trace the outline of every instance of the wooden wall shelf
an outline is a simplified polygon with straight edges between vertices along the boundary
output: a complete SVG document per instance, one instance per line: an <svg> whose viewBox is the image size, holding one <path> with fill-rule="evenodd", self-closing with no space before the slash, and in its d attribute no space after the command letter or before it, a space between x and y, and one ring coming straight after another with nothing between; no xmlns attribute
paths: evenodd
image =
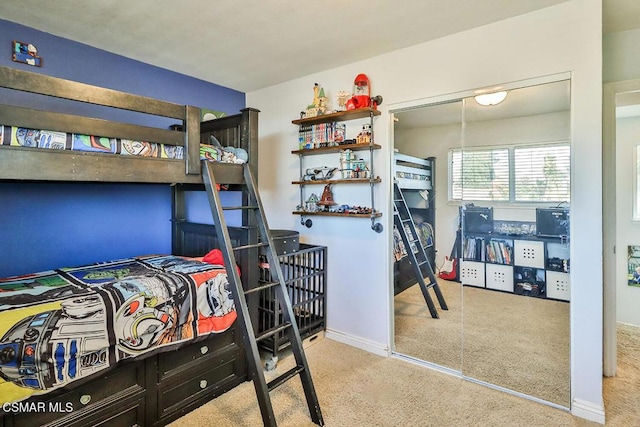
<svg viewBox="0 0 640 427"><path fill-rule="evenodd" d="M292 184L298 185L331 184L364 184L362 183L373 184L380 183L382 179L378 177L373 179L367 178L360 178L340 179L318 180L294 181L292 181Z"/></svg>
<svg viewBox="0 0 640 427"><path fill-rule="evenodd" d="M329 212L315 212L299 211L295 211L292 213L296 215L311 216L332 216L341 217L364 218L377 218L382 216L382 213L376 212L369 214L353 214L349 213Z"/></svg>
<svg viewBox="0 0 640 427"><path fill-rule="evenodd" d="M313 117L303 118L291 121L293 124L300 125L310 125L322 123L328 123L358 119L381 115L380 111L369 108L360 108L362 109L350 110L320 115Z"/></svg>

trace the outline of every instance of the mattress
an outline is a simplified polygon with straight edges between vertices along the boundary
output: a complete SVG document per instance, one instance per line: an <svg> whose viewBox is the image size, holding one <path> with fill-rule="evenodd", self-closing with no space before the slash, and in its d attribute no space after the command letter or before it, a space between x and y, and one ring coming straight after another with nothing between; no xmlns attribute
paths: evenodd
<svg viewBox="0 0 640 427"><path fill-rule="evenodd" d="M113 154L169 159L184 159L184 147L160 143L105 137L100 136L35 129L21 127L0 125L0 145L6 146L62 150L96 153ZM223 148L208 144L200 144L200 159L229 163L246 163L246 156L238 155L233 147Z"/></svg>
<svg viewBox="0 0 640 427"><path fill-rule="evenodd" d="M224 267L181 257L156 255L121 260L82 267L53 270L24 276L0 279L0 397L1 403L17 401L35 394L43 394L113 367L121 360L147 357L158 352L173 350L210 334L226 331L237 318Z"/></svg>

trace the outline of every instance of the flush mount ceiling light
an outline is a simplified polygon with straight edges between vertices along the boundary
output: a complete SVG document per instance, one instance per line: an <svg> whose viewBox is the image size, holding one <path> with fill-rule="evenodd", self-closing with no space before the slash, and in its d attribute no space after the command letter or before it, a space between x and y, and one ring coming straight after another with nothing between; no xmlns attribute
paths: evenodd
<svg viewBox="0 0 640 427"><path fill-rule="evenodd" d="M489 93L477 95L474 98L477 103L483 106L491 106L496 105L504 101L507 95L507 91L501 91L499 92Z"/></svg>

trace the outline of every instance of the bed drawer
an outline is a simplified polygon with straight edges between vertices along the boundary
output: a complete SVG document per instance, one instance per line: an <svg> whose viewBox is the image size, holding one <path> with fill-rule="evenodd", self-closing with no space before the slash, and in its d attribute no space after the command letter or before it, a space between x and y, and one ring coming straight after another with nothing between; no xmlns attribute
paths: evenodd
<svg viewBox="0 0 640 427"><path fill-rule="evenodd" d="M75 416L66 417L55 422L45 426L49 427L84 427L88 426L97 427L139 427L145 425L145 402L143 394L123 399L102 409L95 411L83 411L82 416Z"/></svg>
<svg viewBox="0 0 640 427"><path fill-rule="evenodd" d="M94 412L125 398L142 394L145 388L144 362L136 362L123 365L88 383L80 385L67 392L62 391L51 397L45 395L39 399L33 397L34 401L45 401L39 405L46 407L44 411L16 414L13 419L13 425L22 427L47 425L58 419L75 419ZM69 425L68 421L61 424L53 423L53 425Z"/></svg>
<svg viewBox="0 0 640 427"><path fill-rule="evenodd" d="M220 334L215 334L204 340L173 351L159 354L158 359L158 383L167 377L178 373L186 368L186 366L213 355L220 355L221 353L234 352L238 350L236 338L237 328L233 325L230 329Z"/></svg>
<svg viewBox="0 0 640 427"><path fill-rule="evenodd" d="M175 418L184 413L190 411L193 407L201 405L212 398L220 395L239 384L245 380L243 367L242 354L238 357L220 361L213 358L209 358L198 364L199 372L190 371L189 375L177 376L171 378L160 384L158 391L157 414L157 419Z"/></svg>

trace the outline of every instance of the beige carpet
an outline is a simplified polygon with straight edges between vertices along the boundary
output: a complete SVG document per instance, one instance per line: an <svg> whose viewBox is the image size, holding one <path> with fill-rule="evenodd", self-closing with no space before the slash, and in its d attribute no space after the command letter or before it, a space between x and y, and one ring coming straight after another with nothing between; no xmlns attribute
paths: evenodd
<svg viewBox="0 0 640 427"><path fill-rule="evenodd" d="M395 336L395 348L397 352L407 355L458 371L462 371L462 287L458 282L439 280L441 290L449 310L442 310L436 299L434 293L430 291L439 315L439 319L434 320L427 307L419 286L415 285L394 297L395 316L394 320Z"/></svg>
<svg viewBox="0 0 640 427"><path fill-rule="evenodd" d="M468 427L551 427L562 426L595 427L600 425L572 416L567 412L521 398L394 358L385 358L324 338L315 341L306 351L326 426L331 427L403 427L407 426ZM607 419L606 426L617 427L640 426L640 328L619 325L618 377L604 379L604 397ZM255 427L263 425L252 383L247 382L174 422L173 427ZM278 423L282 427L313 427L298 380L291 380L271 394ZM290 367L293 362L291 356L285 356L279 363L276 371L267 374L272 376Z"/></svg>
<svg viewBox="0 0 640 427"><path fill-rule="evenodd" d="M466 376L478 379L567 407L570 406L570 321L569 303L523 296L471 287L464 287L464 319L463 372Z"/></svg>
<svg viewBox="0 0 640 427"><path fill-rule="evenodd" d="M522 296L467 286L462 291L460 283L440 280L439 284L450 310L438 310L440 319L432 319L419 287L413 286L395 297L395 342L397 351L417 358L460 371L466 376L539 398L566 407L570 407L570 356L569 303Z"/></svg>
<svg viewBox="0 0 640 427"><path fill-rule="evenodd" d="M606 413L606 425L618 427L640 426L640 327L618 324L617 328L618 352L617 375L613 378L604 378L603 390Z"/></svg>
<svg viewBox="0 0 640 427"><path fill-rule="evenodd" d="M394 358L384 358L326 338L319 340L306 351L326 425L330 427L461 426L522 427L572 426L589 427L598 425L571 416L568 412L520 398ZM175 427L183 426L248 427L262 426L262 422L252 383L245 383L171 424ZM299 382L293 379L271 393L278 424L282 427L301 427L312 426ZM277 372L285 369L293 362L290 356L279 362Z"/></svg>

